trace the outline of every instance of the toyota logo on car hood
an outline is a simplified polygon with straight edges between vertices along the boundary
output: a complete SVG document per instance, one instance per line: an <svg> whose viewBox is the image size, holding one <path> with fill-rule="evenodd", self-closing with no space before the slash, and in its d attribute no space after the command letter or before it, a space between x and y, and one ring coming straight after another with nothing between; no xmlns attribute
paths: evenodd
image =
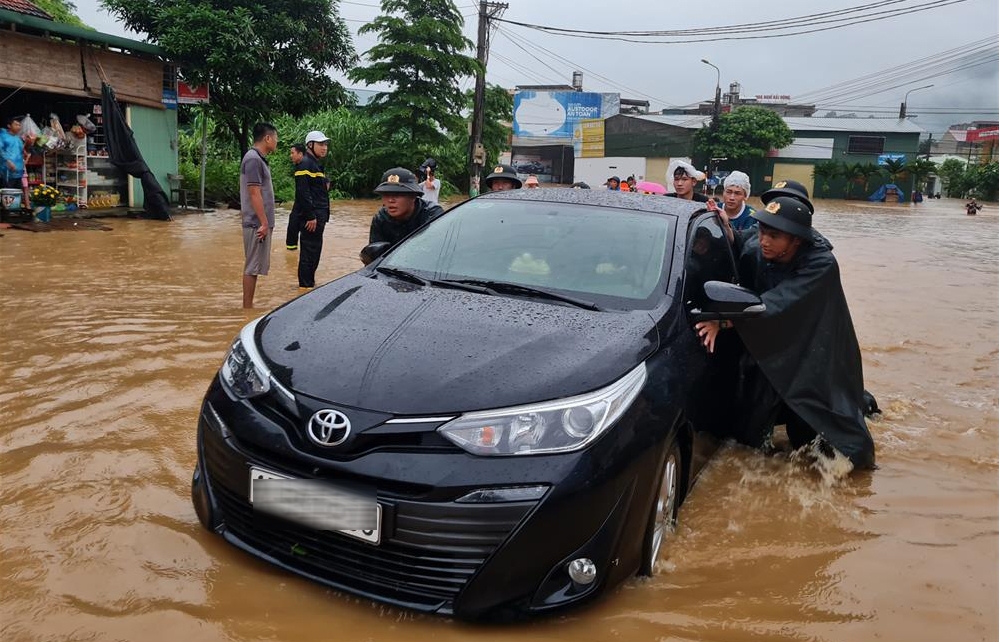
<svg viewBox="0 0 1000 642"><path fill-rule="evenodd" d="M318 445L327 447L336 446L346 441L350 433L351 425L347 416L340 412L332 409L322 409L313 414L309 421L307 432L311 440Z"/></svg>

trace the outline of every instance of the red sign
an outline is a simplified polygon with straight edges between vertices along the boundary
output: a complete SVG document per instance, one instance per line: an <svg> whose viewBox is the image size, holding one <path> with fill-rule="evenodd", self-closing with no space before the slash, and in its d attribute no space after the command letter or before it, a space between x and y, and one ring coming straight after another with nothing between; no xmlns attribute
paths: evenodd
<svg viewBox="0 0 1000 642"><path fill-rule="evenodd" d="M988 140L996 140L998 137L998 126L992 126L994 127L967 130L966 137L966 141L971 143L987 141Z"/></svg>
<svg viewBox="0 0 1000 642"><path fill-rule="evenodd" d="M182 81L178 81L177 96L177 102L180 104L196 104L209 102L209 90L207 85L204 85L192 88Z"/></svg>

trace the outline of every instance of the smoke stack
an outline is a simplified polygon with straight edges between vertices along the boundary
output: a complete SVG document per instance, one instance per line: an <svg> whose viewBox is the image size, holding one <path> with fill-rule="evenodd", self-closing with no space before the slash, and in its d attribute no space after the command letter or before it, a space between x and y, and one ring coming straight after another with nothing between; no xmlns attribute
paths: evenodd
<svg viewBox="0 0 1000 642"><path fill-rule="evenodd" d="M576 92L583 92L583 76L582 72L578 71L574 71L572 75L572 86Z"/></svg>

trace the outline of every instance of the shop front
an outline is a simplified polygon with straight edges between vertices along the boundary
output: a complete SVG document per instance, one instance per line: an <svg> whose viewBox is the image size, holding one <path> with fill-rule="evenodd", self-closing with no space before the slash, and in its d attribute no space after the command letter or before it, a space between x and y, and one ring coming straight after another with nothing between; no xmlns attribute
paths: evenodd
<svg viewBox="0 0 1000 642"><path fill-rule="evenodd" d="M62 196L52 210L99 209L118 207L142 208L144 199L141 182L116 167L110 160L101 101L102 81L112 86L145 161L161 186L169 185L168 177L177 172L177 128L176 105L165 100L175 88L175 72L155 46L0 9L0 61L0 116L23 116L21 136L29 153L24 166L30 188L43 185L55 186Z"/></svg>

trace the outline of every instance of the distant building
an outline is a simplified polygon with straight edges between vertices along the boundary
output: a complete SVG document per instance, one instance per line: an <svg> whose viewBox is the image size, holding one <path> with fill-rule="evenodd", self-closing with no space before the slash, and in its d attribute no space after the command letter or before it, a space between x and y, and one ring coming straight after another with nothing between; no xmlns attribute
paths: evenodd
<svg viewBox="0 0 1000 642"><path fill-rule="evenodd" d="M727 113L740 106L758 106L774 112L784 117L805 117L812 116L816 111L816 106L812 104L792 104L790 95L775 94L757 95L753 97L742 97L740 84L735 82L730 84L728 93L722 94L720 100L720 113ZM661 111L661 115L713 115L715 106L714 99L685 106L666 108Z"/></svg>
<svg viewBox="0 0 1000 642"><path fill-rule="evenodd" d="M797 117L782 118L795 135L792 144L780 150L774 150L766 157L747 166L723 160L716 165L701 168L707 171L741 170L750 174L754 194L759 194L781 180L797 180L808 187L811 195L814 190L813 170L817 163L828 161L878 164L887 159L911 160L917 157L922 129L909 120ZM604 120L603 157L576 158L574 180L603 182L609 175L634 175L651 181L669 184L665 175L669 162L674 159L690 160L695 133L710 123L711 115L657 115L635 116L622 114ZM881 185L881 179L874 179L868 188L873 189ZM831 192L835 192L838 185L831 185Z"/></svg>
<svg viewBox="0 0 1000 642"><path fill-rule="evenodd" d="M949 155L961 157L967 160L977 160L981 162L987 162L997 159L997 138L1000 125L997 121L972 121L974 122L952 125L942 139L933 141L929 153L934 156Z"/></svg>

